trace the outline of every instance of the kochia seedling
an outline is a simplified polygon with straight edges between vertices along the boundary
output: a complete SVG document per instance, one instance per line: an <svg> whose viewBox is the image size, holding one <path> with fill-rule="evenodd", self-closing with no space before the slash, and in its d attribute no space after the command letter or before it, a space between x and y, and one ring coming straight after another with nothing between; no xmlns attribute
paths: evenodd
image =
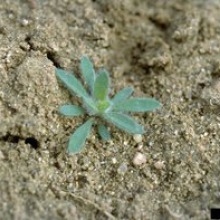
<svg viewBox="0 0 220 220"><path fill-rule="evenodd" d="M158 101L152 98L139 98L131 97L134 88L129 87L125 88L120 91L112 98L109 97L109 87L110 83L109 74L105 69L101 69L96 72L91 61L87 56L82 56L80 63L80 69L86 85L86 89L82 84L73 74L58 68L56 70L56 75L61 82L72 92L77 96L82 99L82 106L70 105L64 105L59 108L60 113L65 116L79 116L87 114L90 118L85 123L78 127L70 137L67 148L68 154L75 154L80 152L84 147L85 142L90 133L92 127L96 122L105 121L113 124L120 129L132 134L143 134L144 130L142 126L137 123L133 118L128 115L128 113L153 111L161 105ZM102 139L106 140L110 139L110 135L106 126L102 123L98 123L98 132ZM97 118L102 119L97 121Z"/></svg>

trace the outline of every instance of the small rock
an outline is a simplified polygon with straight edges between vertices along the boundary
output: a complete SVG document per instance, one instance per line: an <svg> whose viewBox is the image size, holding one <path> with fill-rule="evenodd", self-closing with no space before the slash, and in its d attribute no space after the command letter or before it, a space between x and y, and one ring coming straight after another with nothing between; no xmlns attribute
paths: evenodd
<svg viewBox="0 0 220 220"><path fill-rule="evenodd" d="M5 157L2 151L0 151L0 159L3 159L1 160L5 159Z"/></svg>
<svg viewBox="0 0 220 220"><path fill-rule="evenodd" d="M213 87L219 94L220 92L220 80L218 80L218 81L214 83Z"/></svg>
<svg viewBox="0 0 220 220"><path fill-rule="evenodd" d="M133 160L133 164L139 166L145 163L146 163L147 159L146 161L146 156L143 154L139 152L137 152L134 157Z"/></svg>
<svg viewBox="0 0 220 220"><path fill-rule="evenodd" d="M158 161L154 163L154 167L159 170L163 169L165 167L164 162L165 161Z"/></svg>
<svg viewBox="0 0 220 220"><path fill-rule="evenodd" d="M123 143L126 147L128 145L128 141L124 141Z"/></svg>
<svg viewBox="0 0 220 220"><path fill-rule="evenodd" d="M21 22L22 27L23 26L27 26L29 24L29 20L25 19L22 19Z"/></svg>
<svg viewBox="0 0 220 220"><path fill-rule="evenodd" d="M142 143L138 144L137 150L138 149L140 152L143 148L143 143Z"/></svg>
<svg viewBox="0 0 220 220"><path fill-rule="evenodd" d="M143 139L141 134L135 134L133 137L134 141L137 143L141 143Z"/></svg>
<svg viewBox="0 0 220 220"><path fill-rule="evenodd" d="M112 163L115 164L117 163L117 160L114 156L112 159Z"/></svg>
<svg viewBox="0 0 220 220"><path fill-rule="evenodd" d="M123 163L119 166L119 167L117 171L118 171L118 173L124 174L127 170L127 164Z"/></svg>

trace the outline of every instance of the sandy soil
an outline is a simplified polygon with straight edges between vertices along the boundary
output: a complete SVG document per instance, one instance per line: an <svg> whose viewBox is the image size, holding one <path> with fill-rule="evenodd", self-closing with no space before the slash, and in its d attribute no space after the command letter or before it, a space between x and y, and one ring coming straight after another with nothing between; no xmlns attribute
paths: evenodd
<svg viewBox="0 0 220 220"><path fill-rule="evenodd" d="M193 0L189 1L175 0L166 1L162 0L114 0L110 1L68 0L63 1L53 0L48 1L38 0L4 0L0 5L0 161L0 190L1 194L0 207L0 219L14 219L124 219L209 219L209 208L220 207L219 154L220 137L219 133L220 121L219 111L220 101L220 2L216 0ZM76 98L71 96L57 81L54 72L56 66L78 73L78 63L83 54L89 55L97 67L105 66L112 75L112 94L127 85L135 88L135 96L151 96L163 102L163 107L154 113L137 115L140 122L145 125L147 131L141 143L137 144L131 136L111 127L113 138L109 143L103 143L94 132L88 140L86 148L82 153L75 156L66 156L66 145L69 135L84 119L80 117L72 119L62 118L57 112L57 107L66 102L79 102ZM134 166L132 161L137 151L146 155L147 162L141 166Z"/></svg>

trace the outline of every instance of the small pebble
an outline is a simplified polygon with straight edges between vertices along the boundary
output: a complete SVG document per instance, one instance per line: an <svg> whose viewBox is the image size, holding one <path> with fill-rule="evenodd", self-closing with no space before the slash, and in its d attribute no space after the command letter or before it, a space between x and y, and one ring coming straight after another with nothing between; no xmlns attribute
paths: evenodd
<svg viewBox="0 0 220 220"><path fill-rule="evenodd" d="M215 86L213 86L215 90L219 93L220 93L220 80L219 80L213 85Z"/></svg>
<svg viewBox="0 0 220 220"><path fill-rule="evenodd" d="M146 156L143 154L139 152L137 152L134 157L133 160L133 164L139 166L145 163L146 163L147 159L146 161Z"/></svg>
<svg viewBox="0 0 220 220"><path fill-rule="evenodd" d="M154 163L154 167L159 170L163 169L165 167L164 162L165 161L158 161Z"/></svg>
<svg viewBox="0 0 220 220"><path fill-rule="evenodd" d="M117 159L115 158L116 157L112 158L112 163L115 164L117 163Z"/></svg>
<svg viewBox="0 0 220 220"><path fill-rule="evenodd" d="M5 159L5 157L2 151L0 151L0 159Z"/></svg>
<svg viewBox="0 0 220 220"><path fill-rule="evenodd" d="M126 172L128 168L127 169L127 164L123 163L119 166L119 167L117 171L118 171L118 173L122 174L126 173Z"/></svg>
<svg viewBox="0 0 220 220"><path fill-rule="evenodd" d="M128 145L128 141L124 141L123 143L126 147Z"/></svg>
<svg viewBox="0 0 220 220"><path fill-rule="evenodd" d="M25 19L22 19L21 22L22 27L23 26L27 26L29 24L29 20Z"/></svg>
<svg viewBox="0 0 220 220"><path fill-rule="evenodd" d="M141 144L138 144L138 148L137 148L140 152L143 148L143 143L139 143Z"/></svg>
<svg viewBox="0 0 220 220"><path fill-rule="evenodd" d="M133 137L134 141L137 143L141 143L143 139L141 134L135 134Z"/></svg>

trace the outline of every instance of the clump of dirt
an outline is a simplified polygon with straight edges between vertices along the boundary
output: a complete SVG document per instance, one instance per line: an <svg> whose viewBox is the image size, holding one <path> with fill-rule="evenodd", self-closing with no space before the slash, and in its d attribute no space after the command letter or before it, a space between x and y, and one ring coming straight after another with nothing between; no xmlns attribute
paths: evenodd
<svg viewBox="0 0 220 220"><path fill-rule="evenodd" d="M8 0L0 5L0 74L1 78L0 91L0 190L2 194L0 204L0 216L5 219L54 219L180 219L208 219L210 207L219 207L219 151L220 139L219 132L220 119L219 115L220 37L220 4L218 0L206 1L146 1L136 0L118 1L114 0L110 2L81 0L73 1ZM54 73L56 67L72 70L78 75L78 63L83 54L89 55L97 67L105 66L111 73L113 88L112 94L125 86L134 86L136 96L153 96L163 104L162 108L153 113L139 115L139 121L145 125L147 131L140 143L135 142L135 138L112 127L113 139L105 144L93 133L87 142L85 151L72 157L66 154L66 144L71 133L83 120L83 118L65 118L57 114L57 107L64 103L79 103L78 99L72 96L58 83ZM134 156L139 154L143 156L145 162L138 166L133 165Z"/></svg>

